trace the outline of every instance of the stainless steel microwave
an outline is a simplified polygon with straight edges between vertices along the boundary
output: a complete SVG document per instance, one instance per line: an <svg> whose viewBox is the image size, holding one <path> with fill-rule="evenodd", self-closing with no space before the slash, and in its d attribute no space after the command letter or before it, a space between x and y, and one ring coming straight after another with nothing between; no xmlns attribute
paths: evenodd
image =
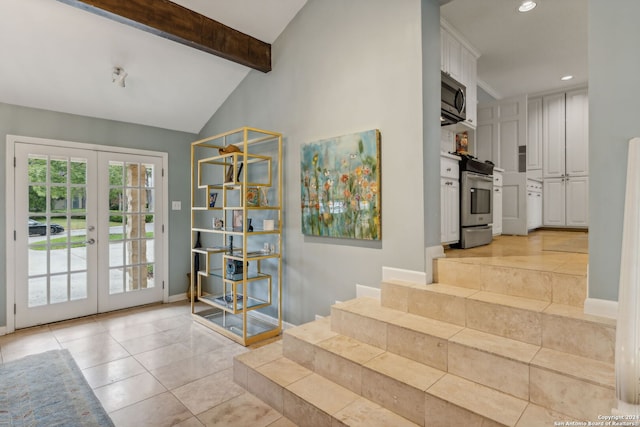
<svg viewBox="0 0 640 427"><path fill-rule="evenodd" d="M454 79L446 73L441 72L441 126L443 126L457 123L466 119L466 87L462 84Z"/></svg>

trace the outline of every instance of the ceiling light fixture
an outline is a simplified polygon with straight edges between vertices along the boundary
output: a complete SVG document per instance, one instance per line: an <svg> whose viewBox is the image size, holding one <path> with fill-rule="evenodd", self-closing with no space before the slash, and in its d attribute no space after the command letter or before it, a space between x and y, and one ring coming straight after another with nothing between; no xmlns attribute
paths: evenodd
<svg viewBox="0 0 640 427"><path fill-rule="evenodd" d="M574 78L572 75L566 75L562 77L561 78L562 81L566 81L570 80Z"/></svg>
<svg viewBox="0 0 640 427"><path fill-rule="evenodd" d="M519 13L520 12L528 12L534 9L537 5L536 1L532 0L523 0L518 8Z"/></svg>
<svg viewBox="0 0 640 427"><path fill-rule="evenodd" d="M121 67L114 67L113 69L112 78L112 82L116 84L121 87L125 87L125 80L128 75L128 73Z"/></svg>

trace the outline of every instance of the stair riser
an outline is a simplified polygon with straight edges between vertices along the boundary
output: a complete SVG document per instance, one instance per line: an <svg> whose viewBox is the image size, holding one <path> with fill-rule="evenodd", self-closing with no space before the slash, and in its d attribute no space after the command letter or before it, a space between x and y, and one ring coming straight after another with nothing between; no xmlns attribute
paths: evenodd
<svg viewBox="0 0 640 427"><path fill-rule="evenodd" d="M335 332L355 339L365 343L379 348L385 350L387 349L387 323L379 320L342 310L332 308L331 313L331 329Z"/></svg>
<svg viewBox="0 0 640 427"><path fill-rule="evenodd" d="M590 322L551 315L543 314L543 330L542 343L543 347L565 352L610 363L614 363L615 359L615 340L616 336L615 327L596 324Z"/></svg>
<svg viewBox="0 0 640 427"><path fill-rule="evenodd" d="M475 300L467 299L466 308L466 323L467 327L492 334L536 345L540 345L542 340L542 314L537 312L494 304Z"/></svg>
<svg viewBox="0 0 640 427"><path fill-rule="evenodd" d="M255 370L249 368L248 375L248 380L246 389L251 393L269 405L274 409L281 413L283 413L284 388Z"/></svg>
<svg viewBox="0 0 640 427"><path fill-rule="evenodd" d="M283 415L297 425L303 427L307 426L312 427L332 427L332 416L319 409L295 394L285 389L283 392Z"/></svg>
<svg viewBox="0 0 640 427"><path fill-rule="evenodd" d="M283 335L283 348L282 346L283 356L312 371L315 369L315 355L316 347L310 343L288 334L285 332Z"/></svg>
<svg viewBox="0 0 640 427"><path fill-rule="evenodd" d="M388 325L387 351L446 372L447 370L447 363L448 341L444 339L394 325Z"/></svg>
<svg viewBox="0 0 640 427"><path fill-rule="evenodd" d="M442 426L453 427L461 426L470 427L505 427L504 425L476 414L449 402L440 399L427 393L425 397L425 427L438 427Z"/></svg>
<svg viewBox="0 0 640 427"><path fill-rule="evenodd" d="M575 275L517 268L466 263L453 260L439 259L434 280L438 283L445 283L451 285L509 295L534 299L573 306L582 307L586 298L587 284L585 275Z"/></svg>
<svg viewBox="0 0 640 427"><path fill-rule="evenodd" d="M318 374L352 391L357 394L362 394L361 391L363 369L362 365L346 359L323 349L317 347L315 358L314 371Z"/></svg>
<svg viewBox="0 0 640 427"><path fill-rule="evenodd" d="M362 396L419 425L424 425L425 421L424 391L413 387L365 367L362 373Z"/></svg>
<svg viewBox="0 0 640 427"><path fill-rule="evenodd" d="M519 362L503 357L478 350L456 343L449 343L448 372L514 396L524 400L529 400L529 364Z"/></svg>
<svg viewBox="0 0 640 427"><path fill-rule="evenodd" d="M615 389L599 386L536 367L531 366L531 377L530 398L531 402L550 409L555 410L574 417L579 420L597 420L599 415L611 414L611 409L616 407Z"/></svg>

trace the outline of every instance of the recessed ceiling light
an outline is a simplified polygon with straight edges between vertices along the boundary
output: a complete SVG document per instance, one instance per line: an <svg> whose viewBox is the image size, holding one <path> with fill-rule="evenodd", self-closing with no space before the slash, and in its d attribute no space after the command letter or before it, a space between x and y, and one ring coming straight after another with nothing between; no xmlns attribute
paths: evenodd
<svg viewBox="0 0 640 427"><path fill-rule="evenodd" d="M570 80L574 78L572 75L567 75L562 77L561 76L561 80L566 81Z"/></svg>
<svg viewBox="0 0 640 427"><path fill-rule="evenodd" d="M527 12L533 10L537 5L536 1L530 0L523 0L518 8L519 13L520 12Z"/></svg>

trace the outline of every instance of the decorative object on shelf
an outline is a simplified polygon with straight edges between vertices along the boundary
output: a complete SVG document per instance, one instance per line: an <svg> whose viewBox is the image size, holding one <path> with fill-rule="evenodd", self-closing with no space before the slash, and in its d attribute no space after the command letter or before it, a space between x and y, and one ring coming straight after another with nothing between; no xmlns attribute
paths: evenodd
<svg viewBox="0 0 640 427"><path fill-rule="evenodd" d="M254 230L253 226L252 225L252 218L248 218L247 220L248 224L248 230L246 231L250 232L253 232Z"/></svg>
<svg viewBox="0 0 640 427"><path fill-rule="evenodd" d="M247 206L250 207L254 207L259 206L259 194L258 187L248 187L247 190L246 198Z"/></svg>
<svg viewBox="0 0 640 427"><path fill-rule="evenodd" d="M268 196L269 188L267 187L260 187L259 190L259 206L267 207L269 204Z"/></svg>
<svg viewBox="0 0 640 427"><path fill-rule="evenodd" d="M232 227L234 231L242 231L243 229L243 211L239 209L235 210L233 210L233 218Z"/></svg>
<svg viewBox="0 0 640 427"><path fill-rule="evenodd" d="M226 278L232 280L243 280L243 262L239 260L228 259L226 266Z"/></svg>
<svg viewBox="0 0 640 427"><path fill-rule="evenodd" d="M381 227L380 132L376 129L314 142L303 145L301 149L301 166L302 232L307 235L374 240L381 240Z"/></svg>
<svg viewBox="0 0 640 427"><path fill-rule="evenodd" d="M219 154L221 155L235 153L242 153L242 151L235 145L232 144L218 149Z"/></svg>
<svg viewBox="0 0 640 427"><path fill-rule="evenodd" d="M233 182L234 182L234 167L232 163L228 168L227 171L224 182L226 183ZM239 163L237 175L235 179L236 181L240 181L240 176L242 171L243 165L242 163Z"/></svg>
<svg viewBox="0 0 640 427"><path fill-rule="evenodd" d="M217 229L218 230L223 228L224 226L224 222L222 219L218 218L213 218L212 223L213 229Z"/></svg>
<svg viewBox="0 0 640 427"><path fill-rule="evenodd" d="M197 275L200 270L200 254L196 252L194 255L194 273L193 271L194 277L197 277ZM197 249L202 247L201 242L201 234L198 230L197 235L196 242L193 249ZM195 296L195 300L197 300L197 296Z"/></svg>
<svg viewBox="0 0 640 427"><path fill-rule="evenodd" d="M215 205L217 198L217 192L210 192L209 195L209 207L211 208L215 207Z"/></svg>
<svg viewBox="0 0 640 427"><path fill-rule="evenodd" d="M456 134L455 138L456 140L456 153L463 154L468 154L468 132L467 131L460 133Z"/></svg>
<svg viewBox="0 0 640 427"><path fill-rule="evenodd" d="M275 227L275 223L274 220L266 219L264 220L263 221L263 230L266 231L273 231Z"/></svg>

